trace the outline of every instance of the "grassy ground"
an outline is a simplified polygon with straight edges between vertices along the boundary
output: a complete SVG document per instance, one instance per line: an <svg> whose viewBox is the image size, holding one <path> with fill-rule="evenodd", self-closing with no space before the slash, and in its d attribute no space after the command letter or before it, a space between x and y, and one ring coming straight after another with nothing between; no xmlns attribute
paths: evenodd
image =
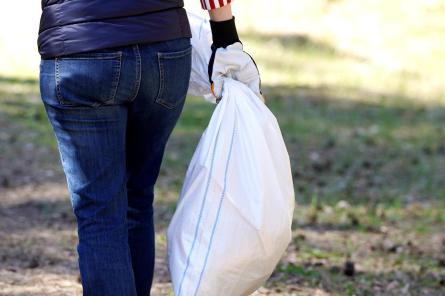
<svg viewBox="0 0 445 296"><path fill-rule="evenodd" d="M246 25L242 38L247 50L255 57L262 73L264 91L268 99L268 105L277 117L290 154L298 206L295 212L293 240L270 279L257 293L273 295L445 295L445 89L441 83L444 72L445 45L437 37L445 32L445 23L439 19L444 15L445 7L441 1L380 1L326 1L308 1L306 15L297 4L269 27L277 30L270 31ZM54 140L39 98L37 80L20 78L15 74L0 76L0 295L75 295L80 293L75 258L76 233ZM188 162L212 111L213 106L191 96L169 143L158 184L156 201L157 255L154 295L169 295L169 279L165 261L165 230L172 215ZM367 19L383 34L381 43L364 34L369 28L362 24ZM284 31L283 19L297 17L302 20L294 28ZM349 22L353 29L333 30ZM338 17L338 22L332 23L332 16ZM265 14L264 9L259 9L258 14Z"/></svg>

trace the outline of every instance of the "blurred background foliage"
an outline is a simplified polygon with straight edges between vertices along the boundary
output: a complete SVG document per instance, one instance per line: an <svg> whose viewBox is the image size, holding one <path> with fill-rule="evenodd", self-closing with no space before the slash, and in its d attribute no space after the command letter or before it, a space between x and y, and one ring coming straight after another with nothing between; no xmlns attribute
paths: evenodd
<svg viewBox="0 0 445 296"><path fill-rule="evenodd" d="M260 70L267 103L278 119L290 154L298 206L295 214L294 239L286 255L265 288L271 293L281 294L286 291L322 295L440 295L445 283L445 225L445 1L441 0L274 0L236 0L233 7L245 49L255 58ZM1 9L0 16L0 176L4 188L16 188L30 182L44 182L43 169L56 172L47 175L61 174L57 161L56 144L41 103L38 91L38 56L36 42L40 10L38 1L8 1L7 9ZM182 116L169 143L157 189L159 248L165 247L164 230L173 212L188 162L214 108L200 98L189 97ZM355 282L343 282L348 278L345 261L355 264L360 279ZM186 6L190 11L204 15L197 0L186 0ZM17 177L20 172L28 174L28 178ZM48 153L30 153L47 149Z"/></svg>

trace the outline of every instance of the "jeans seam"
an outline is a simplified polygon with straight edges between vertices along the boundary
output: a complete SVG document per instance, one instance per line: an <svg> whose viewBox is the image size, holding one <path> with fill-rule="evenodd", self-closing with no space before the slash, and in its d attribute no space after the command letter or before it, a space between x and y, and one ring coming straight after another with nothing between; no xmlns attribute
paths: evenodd
<svg viewBox="0 0 445 296"><path fill-rule="evenodd" d="M119 57L119 61L117 64L113 65L113 73L116 73L117 70L117 75L113 75L114 78L112 84L112 89L114 90L111 98L104 103L107 104L108 102L112 102L116 103L116 95L118 90L118 86L120 79L122 69L122 55L121 53Z"/></svg>
<svg viewBox="0 0 445 296"><path fill-rule="evenodd" d="M66 102L63 98L61 94L60 83L60 74L59 59L57 58L54 59L55 69L55 78L56 94L57 100L60 105L67 106L75 106L75 104L71 104Z"/></svg>
<svg viewBox="0 0 445 296"><path fill-rule="evenodd" d="M72 60L89 60L93 59L98 60L108 60L112 59L121 58L122 56L122 51L115 51L117 52L113 52L87 53L78 53L70 55L60 57L61 59Z"/></svg>
<svg viewBox="0 0 445 296"><path fill-rule="evenodd" d="M164 91L164 67L162 61L162 54L158 52L157 55L158 59L159 75L159 90L157 95L155 99L156 102L163 102L162 98L161 98ZM169 107L170 106L166 106L163 104L165 107Z"/></svg>
<svg viewBox="0 0 445 296"><path fill-rule="evenodd" d="M130 102L134 101L137 96L139 92L141 81L141 76L142 72L141 65L141 56L139 48L139 47L137 44L133 46L133 51L135 55L136 59L136 77L134 87L135 91L133 97L129 100Z"/></svg>

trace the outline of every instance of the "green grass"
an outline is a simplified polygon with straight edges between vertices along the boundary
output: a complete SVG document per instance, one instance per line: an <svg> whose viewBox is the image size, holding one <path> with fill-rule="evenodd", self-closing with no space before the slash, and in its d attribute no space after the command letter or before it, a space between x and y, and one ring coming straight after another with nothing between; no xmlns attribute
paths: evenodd
<svg viewBox="0 0 445 296"><path fill-rule="evenodd" d="M268 105L279 121L291 158L297 201L301 203L309 203L315 198L323 204L334 204L340 200L347 200L354 204L364 204L370 206L399 203L403 205L417 201L445 202L445 109L437 100L425 102L393 90L391 86L403 80L410 84L412 77L401 73L387 77L384 85L370 78L380 76L382 69L339 51L325 43L316 42L305 36L284 37L250 33L243 36L247 47L254 53L263 76L263 86ZM0 119L31 129L39 135L37 139L41 143L55 147L55 143L39 97L37 80L2 77L0 81ZM190 97L169 144L161 174L169 177L168 187L160 190L179 190L185 170L194 148L210 117L213 107L200 98ZM360 71L356 72L357 67L364 67L375 76L362 75ZM372 91L373 85L387 91Z"/></svg>
<svg viewBox="0 0 445 296"><path fill-rule="evenodd" d="M42 145L50 146L55 149L56 145L52 134L52 130L47 119L46 114L40 99L37 80L33 79L27 79L0 77L0 121L5 128L12 127L24 128L33 132L34 135L33 140ZM20 138L25 138L29 135L22 133L14 133L13 137Z"/></svg>

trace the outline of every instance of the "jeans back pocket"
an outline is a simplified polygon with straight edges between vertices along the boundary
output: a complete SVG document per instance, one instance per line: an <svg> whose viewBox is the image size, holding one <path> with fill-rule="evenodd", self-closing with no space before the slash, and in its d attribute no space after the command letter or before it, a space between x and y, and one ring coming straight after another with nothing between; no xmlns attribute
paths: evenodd
<svg viewBox="0 0 445 296"><path fill-rule="evenodd" d="M121 66L122 52L119 51L115 52L100 52L77 54L72 55L55 59L56 85L56 92L59 103L66 106L85 106L96 107L96 106L113 104L119 81Z"/></svg>
<svg viewBox="0 0 445 296"><path fill-rule="evenodd" d="M160 79L159 91L155 99L156 103L160 104L167 108L172 109L178 106L185 100L188 88L191 69L191 56L192 48L191 46L184 50L172 52L158 52L159 77Z"/></svg>

